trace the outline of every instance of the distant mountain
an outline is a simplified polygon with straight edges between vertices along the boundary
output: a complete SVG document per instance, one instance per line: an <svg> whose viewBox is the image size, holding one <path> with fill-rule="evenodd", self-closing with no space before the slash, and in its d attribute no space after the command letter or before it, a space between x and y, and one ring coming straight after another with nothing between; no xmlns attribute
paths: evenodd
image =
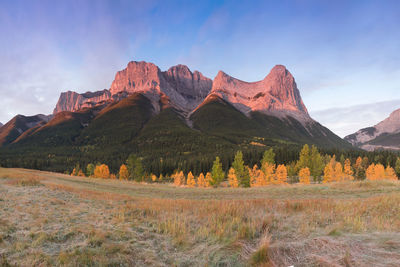
<svg viewBox="0 0 400 267"><path fill-rule="evenodd" d="M0 127L4 126L3 125L0 121Z"/></svg>
<svg viewBox="0 0 400 267"><path fill-rule="evenodd" d="M344 139L349 142L354 146L359 147L363 149L371 151L377 149L381 149L400 150L400 108L391 113L389 117L374 126L361 129L355 133L347 136Z"/></svg>
<svg viewBox="0 0 400 267"><path fill-rule="evenodd" d="M52 159L50 164L48 159L45 164L50 165L57 170L64 168L66 161L73 165L78 160L109 162L119 164L132 152L138 154L148 161L161 160L163 166L172 166L177 167L184 162L207 160L217 155L233 153L239 149L245 150L260 149L267 145L291 145L314 144L326 148L349 148L351 145L311 118L302 100L294 78L283 65L276 65L265 78L258 82L248 83L232 77L220 71L213 81L197 71L192 72L187 66L177 65L163 72L155 64L144 62L130 62L125 69L117 73L110 89L81 94L69 91L62 94L54 110L53 118L49 121L37 118L23 127L16 126L11 121L0 129L1 136L5 136L0 144L3 148L0 154L0 160L7 158L8 162L19 155L35 155L35 165L42 156Z"/></svg>
<svg viewBox="0 0 400 267"><path fill-rule="evenodd" d="M0 147L6 145L10 144L15 141L18 137L28 130L35 127L39 125L43 125L47 123L52 116L47 116L40 114L33 116L28 116L18 115L13 118L7 123L2 127L0 129Z"/></svg>

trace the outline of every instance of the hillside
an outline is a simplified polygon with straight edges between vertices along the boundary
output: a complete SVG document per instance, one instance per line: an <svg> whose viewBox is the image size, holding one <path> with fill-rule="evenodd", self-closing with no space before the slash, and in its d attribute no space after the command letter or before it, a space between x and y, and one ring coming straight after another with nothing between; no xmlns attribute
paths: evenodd
<svg viewBox="0 0 400 267"><path fill-rule="evenodd" d="M361 129L355 133L347 136L344 139L349 142L354 146L359 147L363 149L371 151L377 149L400 150L400 108L391 113L389 117L374 126Z"/></svg>

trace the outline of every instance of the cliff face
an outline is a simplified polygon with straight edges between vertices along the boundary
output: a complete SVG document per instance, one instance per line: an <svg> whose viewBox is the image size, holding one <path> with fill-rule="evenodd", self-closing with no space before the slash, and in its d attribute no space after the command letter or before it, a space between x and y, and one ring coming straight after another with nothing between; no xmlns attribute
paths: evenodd
<svg viewBox="0 0 400 267"><path fill-rule="evenodd" d="M208 98L217 96L232 104L244 114L248 114L252 111L258 111L279 117L289 115L303 121L311 120L301 97L295 81L290 72L282 65L276 65L263 80L256 82L245 82L232 77L221 71L217 75L213 81L197 71L192 72L186 65L175 65L163 73L154 63L132 61L128 63L127 67L116 74L109 90L105 90L92 93L79 94L71 91L62 93L53 114L63 111L75 111L87 107L92 107L108 101L117 101L135 93L141 93L150 99L156 113L160 111L162 105L170 105L186 113L190 113L197 109Z"/></svg>
<svg viewBox="0 0 400 267"><path fill-rule="evenodd" d="M76 111L83 108L88 107L92 107L102 102L108 101L111 97L111 93L107 89L103 89L105 90L94 92L88 92L81 94L71 91L61 93L60 97L52 114L56 114L62 111Z"/></svg>
<svg viewBox="0 0 400 267"><path fill-rule="evenodd" d="M303 103L298 89L294 79L290 72L283 65L276 65L271 71L265 78L266 79L256 82L245 82L232 77L221 71L215 77L210 95L214 94L233 104L233 105L244 113L247 113L251 111L271 112L282 111L300 115L304 117L309 117L306 107Z"/></svg>
<svg viewBox="0 0 400 267"><path fill-rule="evenodd" d="M122 92L127 92L128 94L137 93L142 93L152 100L153 106L157 106L161 95L168 97L170 104L185 111L190 111L203 101L211 89L212 84L211 80L203 76L200 72L196 71L193 74L188 67L183 65L179 65L172 67L163 73L155 64L144 62L137 62L131 61L125 69L117 73L111 87L110 91L113 95ZM157 111L160 107L155 107Z"/></svg>

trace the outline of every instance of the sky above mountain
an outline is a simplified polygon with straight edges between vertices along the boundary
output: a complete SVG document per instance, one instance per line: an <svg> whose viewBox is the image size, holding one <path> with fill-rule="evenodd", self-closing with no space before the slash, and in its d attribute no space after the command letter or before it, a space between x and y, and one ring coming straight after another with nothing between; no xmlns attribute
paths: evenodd
<svg viewBox="0 0 400 267"><path fill-rule="evenodd" d="M109 88L116 72L124 68L130 60L153 62L163 70L177 64L185 64L211 78L221 69L232 76L247 81L262 80L276 63L285 65L295 77L303 99L312 117L342 137L364 127L370 126L385 118L395 109L400 108L400 55L398 51L400 44L400 4L396 1L339 1L302 0L262 1L94 1L75 0L65 1L15 1L0 2L0 96L0 121L4 123L17 114L31 115L39 113L51 114L61 92L68 90L83 92Z"/></svg>

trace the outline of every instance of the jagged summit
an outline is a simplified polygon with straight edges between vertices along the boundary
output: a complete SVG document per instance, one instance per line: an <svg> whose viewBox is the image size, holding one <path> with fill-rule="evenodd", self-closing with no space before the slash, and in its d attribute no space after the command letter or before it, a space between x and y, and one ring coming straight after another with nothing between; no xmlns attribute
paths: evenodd
<svg viewBox="0 0 400 267"><path fill-rule="evenodd" d="M240 110L245 113L252 111L270 112L281 111L288 111L292 113L297 113L308 116L307 110L301 98L300 93L293 77L284 65L276 65L263 80L255 82L246 82L232 77L222 71L219 71L213 82L211 94L216 94L225 100L231 103Z"/></svg>

